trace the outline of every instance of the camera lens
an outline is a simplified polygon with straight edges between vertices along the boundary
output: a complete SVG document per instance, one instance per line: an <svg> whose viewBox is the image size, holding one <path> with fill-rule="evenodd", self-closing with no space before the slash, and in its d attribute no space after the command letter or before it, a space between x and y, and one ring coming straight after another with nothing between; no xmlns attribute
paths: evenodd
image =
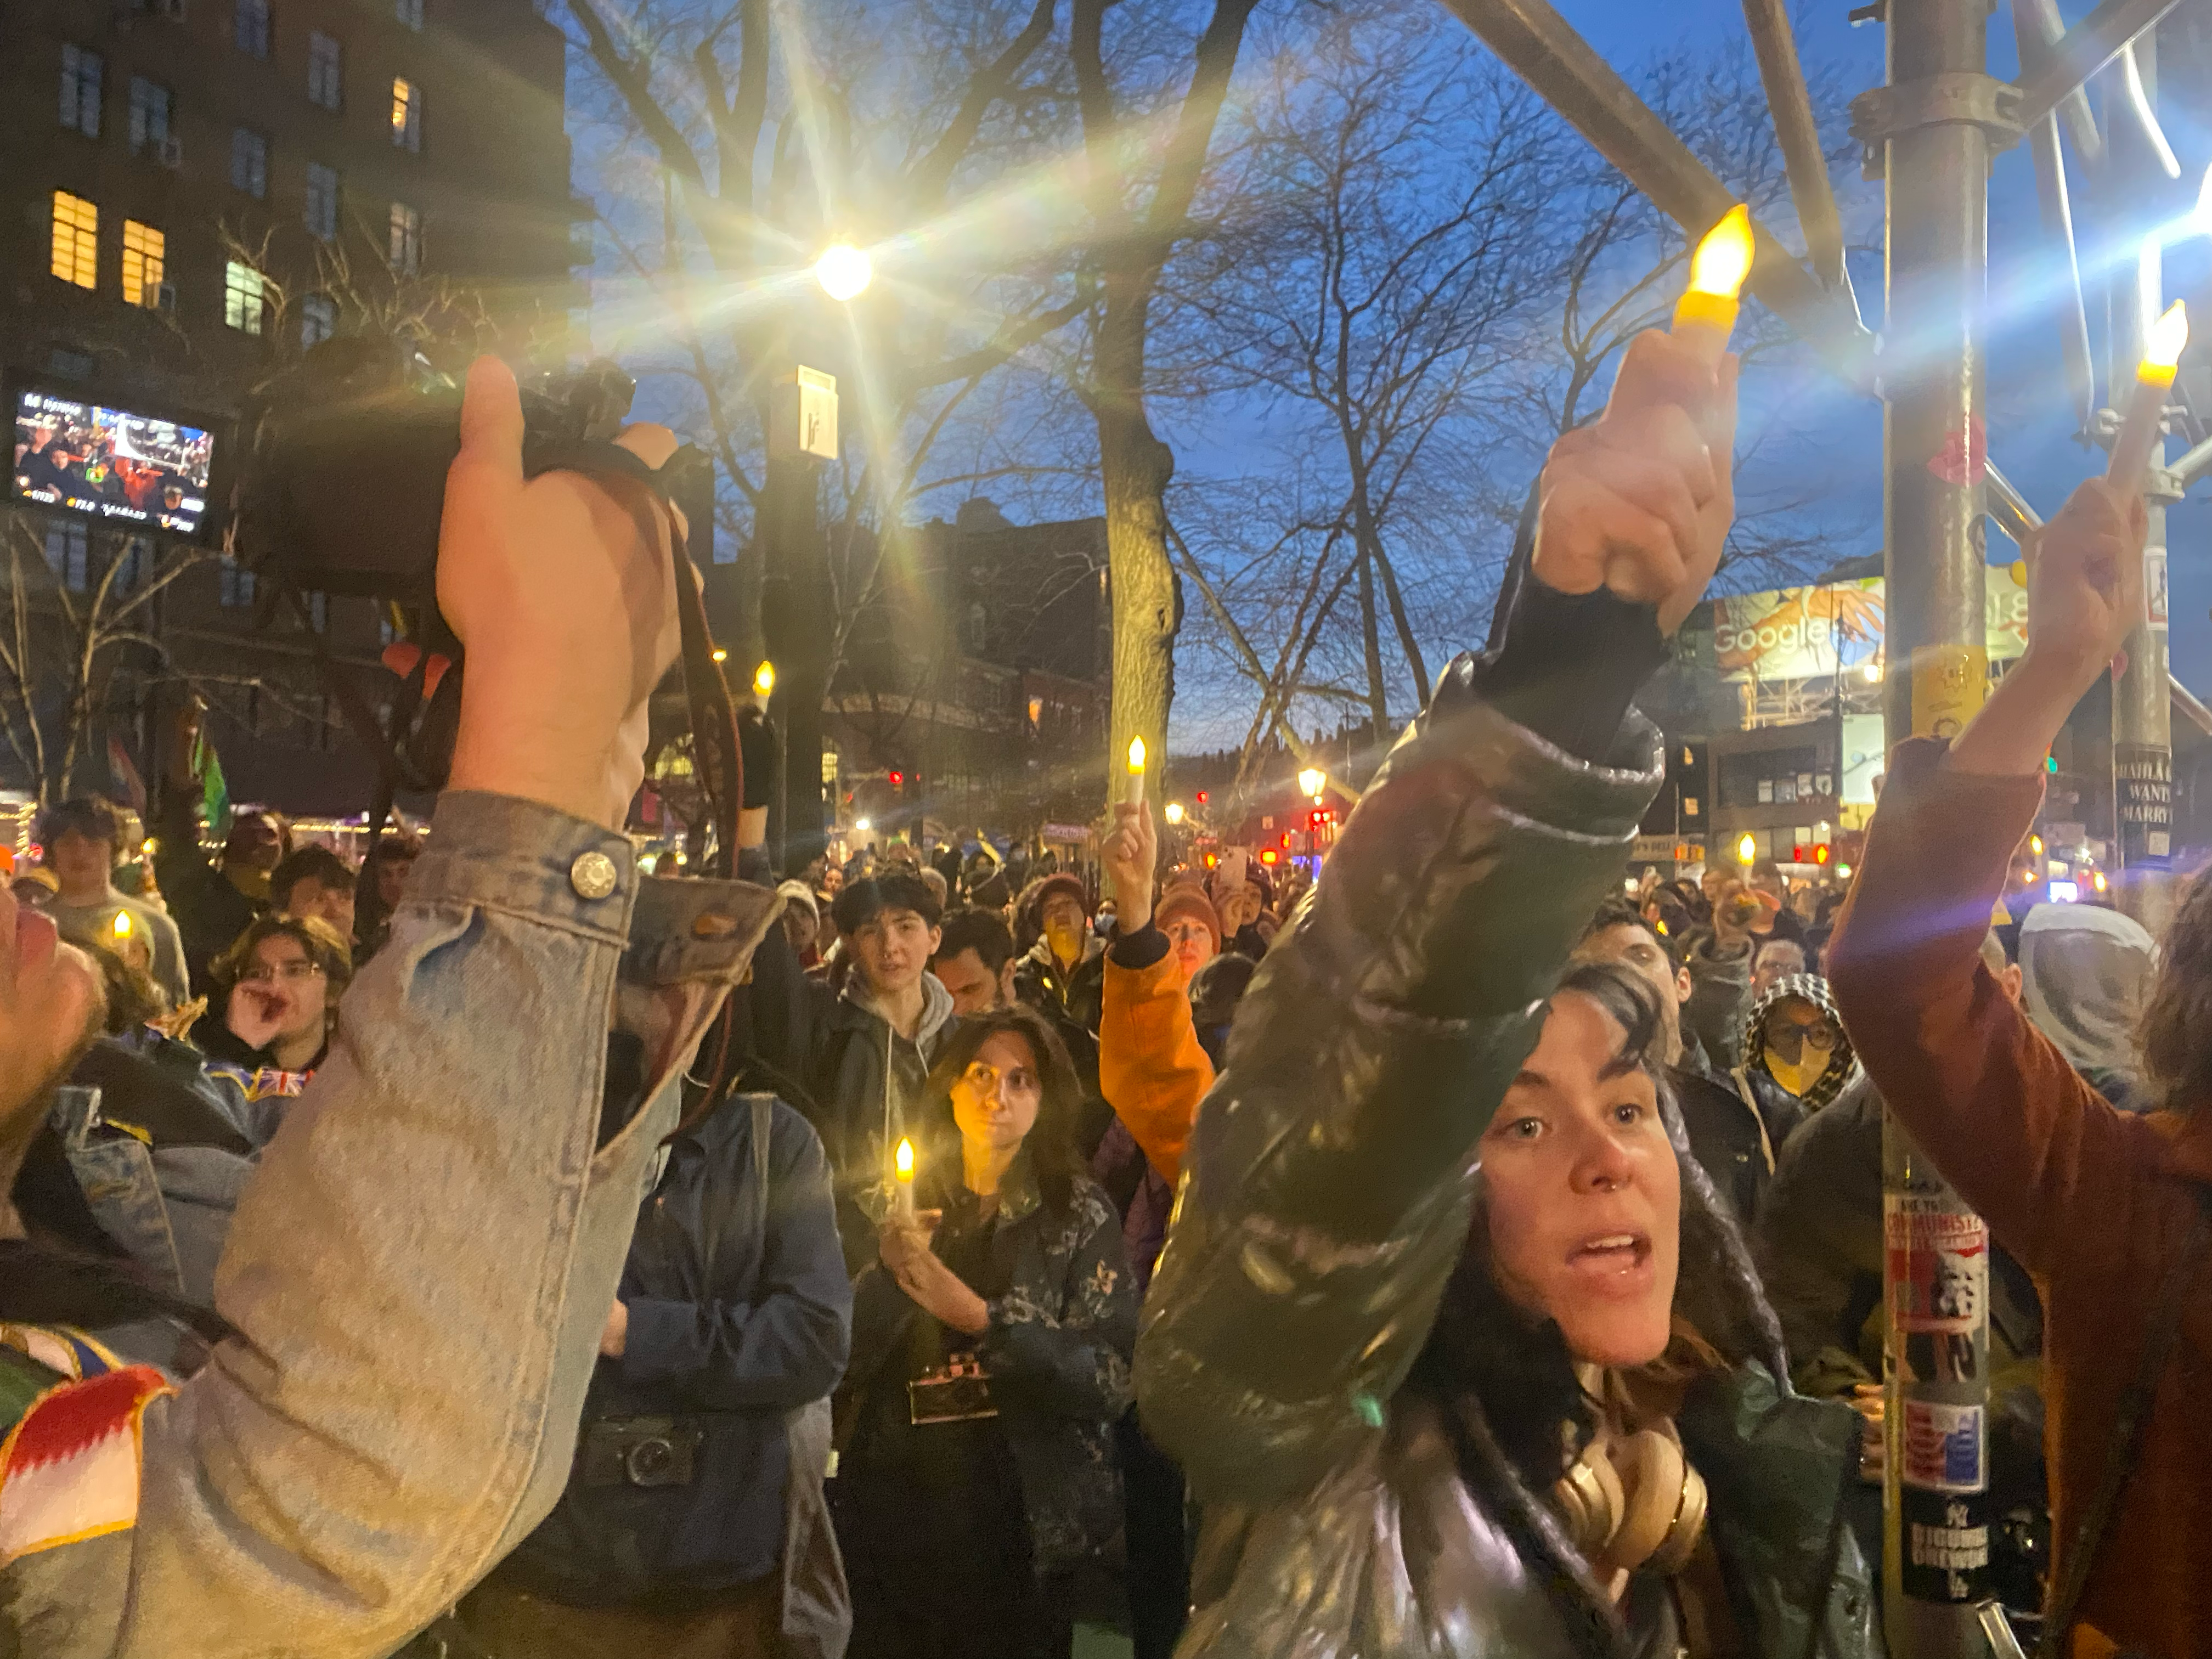
<svg viewBox="0 0 2212 1659"><path fill-rule="evenodd" d="M672 1443L664 1438L653 1438L640 1442L629 1449L626 1461L627 1472L632 1483L642 1486L667 1484L672 1475L675 1462L675 1452Z"/></svg>

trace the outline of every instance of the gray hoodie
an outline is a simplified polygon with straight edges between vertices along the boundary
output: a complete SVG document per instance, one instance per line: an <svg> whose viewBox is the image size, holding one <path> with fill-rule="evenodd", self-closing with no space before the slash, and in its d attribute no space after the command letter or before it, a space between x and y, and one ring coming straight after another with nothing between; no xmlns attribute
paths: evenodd
<svg viewBox="0 0 2212 1659"><path fill-rule="evenodd" d="M2095 907L2055 903L2035 906L2021 925L2019 949L2023 1003L2031 1019L2092 1085L2122 1109L2146 1109L2149 1103L2136 1047L2135 1034L2156 961L2154 942L2141 924L2117 912Z"/></svg>

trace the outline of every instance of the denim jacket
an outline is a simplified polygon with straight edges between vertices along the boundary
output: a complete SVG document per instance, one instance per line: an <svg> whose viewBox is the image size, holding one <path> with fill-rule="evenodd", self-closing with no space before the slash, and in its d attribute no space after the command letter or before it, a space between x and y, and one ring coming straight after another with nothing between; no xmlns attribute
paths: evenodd
<svg viewBox="0 0 2212 1659"><path fill-rule="evenodd" d="M137 1504L121 1525L78 1541L23 1544L8 1528L13 1483L0 1486L0 1533L17 1553L0 1568L0 1652L54 1659L261 1656L361 1659L387 1654L447 1608L548 1513L565 1482L583 1398L655 1146L674 1125L683 1066L780 905L769 891L734 883L640 881L626 838L539 805L485 793L445 797L386 946L349 990L344 1032L270 1146L239 1206L216 1281L216 1305L238 1332L197 1376L143 1407ZM629 1033L642 1056L638 1086L607 1097L611 1030Z"/></svg>

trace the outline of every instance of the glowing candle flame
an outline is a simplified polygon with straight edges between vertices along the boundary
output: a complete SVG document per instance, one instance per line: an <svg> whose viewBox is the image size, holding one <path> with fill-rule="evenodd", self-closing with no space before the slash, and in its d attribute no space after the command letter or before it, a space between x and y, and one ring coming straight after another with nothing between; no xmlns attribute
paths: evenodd
<svg viewBox="0 0 2212 1659"><path fill-rule="evenodd" d="M753 680L754 691L763 697L772 695L776 681L775 672L772 662L763 660L757 667Z"/></svg>
<svg viewBox="0 0 2212 1659"><path fill-rule="evenodd" d="M2142 369L2160 371L2163 378L2170 382L2190 335L2185 303L2178 300L2168 307L2148 332ZM2139 378L2146 378L2139 369Z"/></svg>
<svg viewBox="0 0 2212 1659"><path fill-rule="evenodd" d="M118 910L112 925L112 935L118 940L126 939L131 935L133 929L133 921L128 910Z"/></svg>
<svg viewBox="0 0 2212 1659"><path fill-rule="evenodd" d="M1146 748L1141 735L1132 738L1127 750L1127 772L1133 775L1140 775L1145 772L1146 765Z"/></svg>
<svg viewBox="0 0 2212 1659"><path fill-rule="evenodd" d="M915 1176L915 1155L913 1145L909 1139L901 1138L895 1151L895 1164L897 1178L902 1182L911 1182Z"/></svg>
<svg viewBox="0 0 2212 1659"><path fill-rule="evenodd" d="M1731 209L1699 243L1692 258L1689 288L1692 292L1734 300L1739 295L1753 260L1753 243L1747 207L1740 204Z"/></svg>
<svg viewBox="0 0 2212 1659"><path fill-rule="evenodd" d="M1751 865L1756 858L1757 848L1755 837L1749 833L1745 833L1740 840L1737 849L1738 862L1746 865Z"/></svg>

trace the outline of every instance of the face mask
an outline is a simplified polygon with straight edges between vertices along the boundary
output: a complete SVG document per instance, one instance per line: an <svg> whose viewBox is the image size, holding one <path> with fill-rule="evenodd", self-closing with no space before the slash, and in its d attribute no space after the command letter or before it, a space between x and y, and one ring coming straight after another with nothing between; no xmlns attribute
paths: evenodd
<svg viewBox="0 0 2212 1659"><path fill-rule="evenodd" d="M1802 1097L1816 1084L1827 1069L1830 1057L1826 1051L1802 1048L1802 1059L1797 1061L1786 1060L1771 1043L1764 1050L1765 1063L1771 1075L1794 1097Z"/></svg>

